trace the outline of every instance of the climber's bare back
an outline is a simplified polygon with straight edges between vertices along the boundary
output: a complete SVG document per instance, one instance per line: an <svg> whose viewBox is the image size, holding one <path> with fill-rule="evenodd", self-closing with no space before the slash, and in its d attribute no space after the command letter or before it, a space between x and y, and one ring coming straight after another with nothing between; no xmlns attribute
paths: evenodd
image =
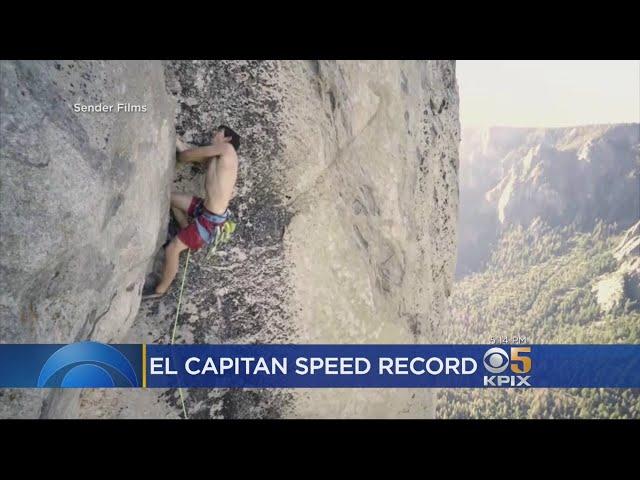
<svg viewBox="0 0 640 480"><path fill-rule="evenodd" d="M210 211L216 214L224 214L232 198L237 177L238 165L238 158L234 148L229 144L225 144L229 146L224 153L217 157L212 158L209 162L205 179L205 188L206 194L204 206Z"/></svg>
<svg viewBox="0 0 640 480"><path fill-rule="evenodd" d="M179 153L178 159L183 162L191 162L195 163L208 162L205 183L206 196L204 206L210 211L216 214L224 214L233 196L238 170L238 158L235 148L231 144L224 140L224 134L218 131L214 134L213 145L205 147L189 148L181 142L177 141Z"/></svg>

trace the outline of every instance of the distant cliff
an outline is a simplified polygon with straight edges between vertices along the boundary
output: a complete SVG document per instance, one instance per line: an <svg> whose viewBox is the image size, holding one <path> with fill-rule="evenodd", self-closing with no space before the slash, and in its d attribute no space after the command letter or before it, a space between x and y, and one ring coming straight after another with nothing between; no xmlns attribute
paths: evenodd
<svg viewBox="0 0 640 480"><path fill-rule="evenodd" d="M610 224L616 223L620 229L629 227L640 218L640 124L621 124L549 129L534 129L497 127L486 129L464 129L460 151L461 159L458 276L481 269L502 230L513 225L529 226L536 218L551 226L575 225L580 229L588 231L600 220Z"/></svg>
<svg viewBox="0 0 640 480"><path fill-rule="evenodd" d="M636 302L636 306L640 309L640 220L635 225L626 230L620 242L612 252L618 264L615 271L598 277L597 282L592 289L596 293L598 303L601 309L606 312L621 305L626 301Z"/></svg>
<svg viewBox="0 0 640 480"><path fill-rule="evenodd" d="M231 206L240 222L234 240L212 263L205 262L201 251L192 256L177 341L211 343L427 343L438 339L440 324L447 321L447 301L453 280L458 197L458 95L453 61L180 61L163 63L151 62L2 63L2 167L8 174L2 186L3 233L2 341L71 341L89 338L125 342L168 342L176 305L176 289L159 303L139 306L139 290L146 272L161 265L170 190L202 193L202 171L172 163L174 129L190 143L205 144L217 124L229 124L243 136L238 193ZM430 417L435 413L431 391L402 389L270 390L191 390L185 391L187 406L191 418L306 417ZM1 392L1 416L87 417L178 417L181 413L175 390L89 390L44 396L21 401L14 392ZM69 107L72 102L124 97L133 104L148 103L148 114L74 114Z"/></svg>

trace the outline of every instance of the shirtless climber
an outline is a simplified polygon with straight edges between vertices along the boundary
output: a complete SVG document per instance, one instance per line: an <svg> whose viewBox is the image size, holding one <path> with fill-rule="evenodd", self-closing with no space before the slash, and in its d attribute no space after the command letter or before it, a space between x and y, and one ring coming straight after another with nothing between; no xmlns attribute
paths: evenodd
<svg viewBox="0 0 640 480"><path fill-rule="evenodd" d="M159 283L148 292L143 293L143 299L162 297L167 292L177 273L179 266L179 256L182 251L188 249L196 250L210 243L213 239L215 227L224 223L229 216L228 205L232 197L238 170L238 161L237 152L240 142L240 136L227 126L221 125L214 133L211 146L189 148L178 139L177 144L177 161L187 163L201 163L208 162L205 180L205 198L175 192L171 194L171 209L181 229L177 236L165 248L165 262L162 277ZM193 221L189 222L190 217Z"/></svg>

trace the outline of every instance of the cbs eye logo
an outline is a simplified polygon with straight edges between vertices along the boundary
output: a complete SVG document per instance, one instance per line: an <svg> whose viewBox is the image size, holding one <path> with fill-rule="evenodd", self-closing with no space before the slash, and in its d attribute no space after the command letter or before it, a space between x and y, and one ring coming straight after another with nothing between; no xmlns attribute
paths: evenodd
<svg viewBox="0 0 640 480"><path fill-rule="evenodd" d="M112 346L96 342L87 341L64 346L55 352L47 359L40 372L37 384L38 387L89 388L132 387L140 386L134 369L125 355Z"/></svg>
<svg viewBox="0 0 640 480"><path fill-rule="evenodd" d="M498 374L504 372L510 365L512 373L522 374L530 372L532 367L532 362L530 357L522 354L531 353L531 347L510 347L510 357L505 350L501 348L496 347L488 349L483 358L484 367L491 373Z"/></svg>

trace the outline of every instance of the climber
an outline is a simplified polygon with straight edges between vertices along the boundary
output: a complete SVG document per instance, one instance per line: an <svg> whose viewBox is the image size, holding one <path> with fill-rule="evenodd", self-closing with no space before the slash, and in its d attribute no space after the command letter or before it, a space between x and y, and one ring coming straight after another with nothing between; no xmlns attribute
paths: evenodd
<svg viewBox="0 0 640 480"><path fill-rule="evenodd" d="M233 195L238 169L238 158L237 153L240 143L240 136L229 127L222 125L214 131L211 146L190 148L178 138L176 142L177 160L184 163L208 163L205 179L205 198L172 192L171 197L171 209L181 229L177 235L165 248L165 260L162 277L155 287L150 284L143 292L143 299L160 298L167 292L178 271L180 253L187 249L196 250L212 242L216 226L224 224L229 215L228 205Z"/></svg>

